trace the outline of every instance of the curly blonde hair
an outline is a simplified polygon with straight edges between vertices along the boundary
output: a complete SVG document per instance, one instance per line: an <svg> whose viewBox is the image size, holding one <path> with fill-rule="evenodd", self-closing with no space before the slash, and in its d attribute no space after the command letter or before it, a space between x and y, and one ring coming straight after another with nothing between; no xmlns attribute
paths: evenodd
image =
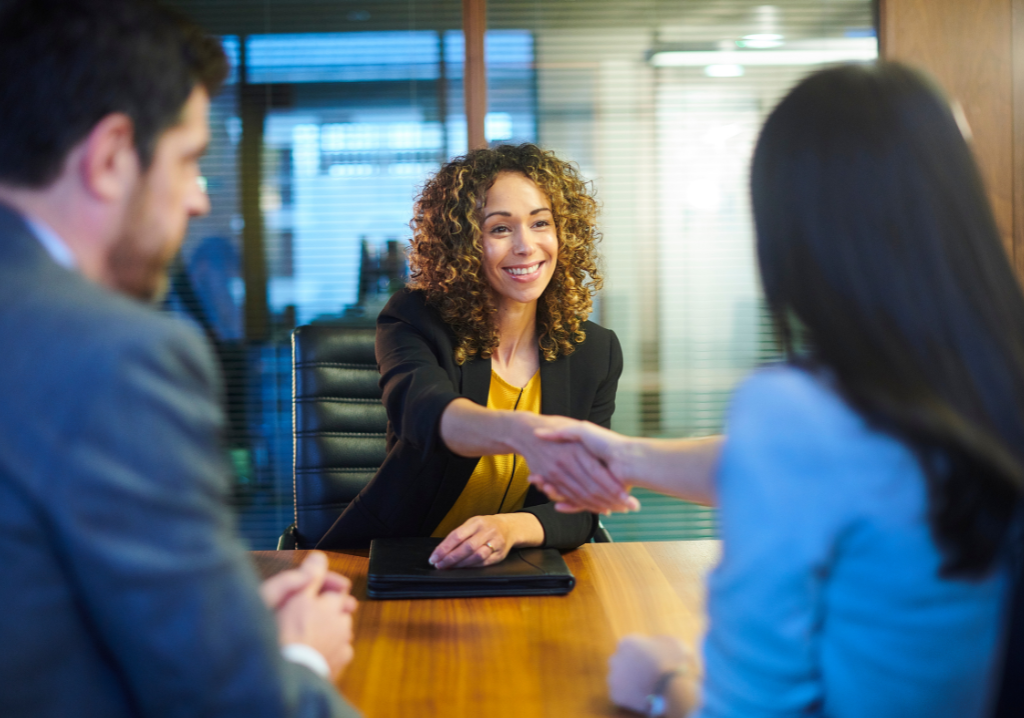
<svg viewBox="0 0 1024 718"><path fill-rule="evenodd" d="M597 264L596 244L601 238L596 226L597 206L589 184L572 165L531 144L475 150L444 165L424 186L414 205L410 259L411 277L408 287L423 291L429 304L435 307L456 336L455 360L459 364L476 355L488 359L500 343L495 318L497 303L483 271L480 216L488 191L501 172L520 173L535 182L551 202L559 244L555 271L537 306L538 345L547 362L571 354L586 337L580 326L592 310L592 299L603 283Z"/></svg>

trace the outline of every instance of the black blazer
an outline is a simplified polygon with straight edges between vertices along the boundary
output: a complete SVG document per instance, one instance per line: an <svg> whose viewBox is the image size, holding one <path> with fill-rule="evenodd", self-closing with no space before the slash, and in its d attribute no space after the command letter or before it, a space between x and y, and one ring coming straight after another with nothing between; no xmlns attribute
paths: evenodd
<svg viewBox="0 0 1024 718"><path fill-rule="evenodd" d="M479 459L458 456L447 449L439 435L440 416L451 401L464 396L486 407L490 386L491 360L474 358L460 366L454 361L455 336L420 291L404 289L394 294L377 319L376 355L384 401L388 416L387 457L376 475L346 509L316 547L321 549L366 547L372 538L396 536L429 536L448 513L464 489ZM572 354L552 362L541 361L541 413L585 419L608 428L613 411L617 384L623 365L621 348L614 333L589 321L582 324L587 337ZM566 514L558 512L544 494L531 485L522 510L536 515L545 532L544 547L574 548L589 540L597 526L597 517L590 513Z"/></svg>

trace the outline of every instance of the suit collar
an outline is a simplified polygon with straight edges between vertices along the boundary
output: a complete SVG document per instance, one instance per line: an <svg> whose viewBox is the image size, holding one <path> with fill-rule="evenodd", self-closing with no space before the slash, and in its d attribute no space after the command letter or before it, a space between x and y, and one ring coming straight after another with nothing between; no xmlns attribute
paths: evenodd
<svg viewBox="0 0 1024 718"><path fill-rule="evenodd" d="M26 223L24 218L17 212L5 204L0 203L0 258L0 266L11 266L18 265L23 269L27 266L44 266L48 264L56 266L56 264Z"/></svg>
<svg viewBox="0 0 1024 718"><path fill-rule="evenodd" d="M60 235L44 222L26 215L22 218L36 238L55 262L66 269L75 270L77 265L76 257Z"/></svg>

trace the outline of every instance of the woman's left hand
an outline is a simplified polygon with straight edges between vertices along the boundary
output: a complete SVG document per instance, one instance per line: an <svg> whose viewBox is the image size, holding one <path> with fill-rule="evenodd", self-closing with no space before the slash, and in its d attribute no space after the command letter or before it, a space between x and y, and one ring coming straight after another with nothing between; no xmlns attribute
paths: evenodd
<svg viewBox="0 0 1024 718"><path fill-rule="evenodd" d="M436 569L466 568L492 565L501 562L516 545L529 545L530 542L517 535L516 520L531 520L539 525L535 517L530 514L501 514L476 516L471 518L450 533L433 552L429 560Z"/></svg>
<svg viewBox="0 0 1024 718"><path fill-rule="evenodd" d="M615 704L643 714L647 709L647 698L659 677L670 671L684 671L692 660L689 649L675 637L664 635L650 637L633 634L621 639L615 654L609 660L608 686L611 699Z"/></svg>

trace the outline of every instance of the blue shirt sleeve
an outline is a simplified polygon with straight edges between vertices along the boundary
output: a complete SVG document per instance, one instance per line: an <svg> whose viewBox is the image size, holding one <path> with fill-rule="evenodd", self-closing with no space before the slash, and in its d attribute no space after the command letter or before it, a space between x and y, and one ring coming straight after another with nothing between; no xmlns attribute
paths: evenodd
<svg viewBox="0 0 1024 718"><path fill-rule="evenodd" d="M823 583L827 579L834 536L841 531L845 512L833 496L836 454L843 450L831 437L836 421L848 420L832 409L837 399L804 372L781 368L759 372L738 391L733 402L718 480L723 558L710 578L708 600L710 624L704 647L705 675L704 701L700 717L819 715L824 700L818 659Z"/></svg>

